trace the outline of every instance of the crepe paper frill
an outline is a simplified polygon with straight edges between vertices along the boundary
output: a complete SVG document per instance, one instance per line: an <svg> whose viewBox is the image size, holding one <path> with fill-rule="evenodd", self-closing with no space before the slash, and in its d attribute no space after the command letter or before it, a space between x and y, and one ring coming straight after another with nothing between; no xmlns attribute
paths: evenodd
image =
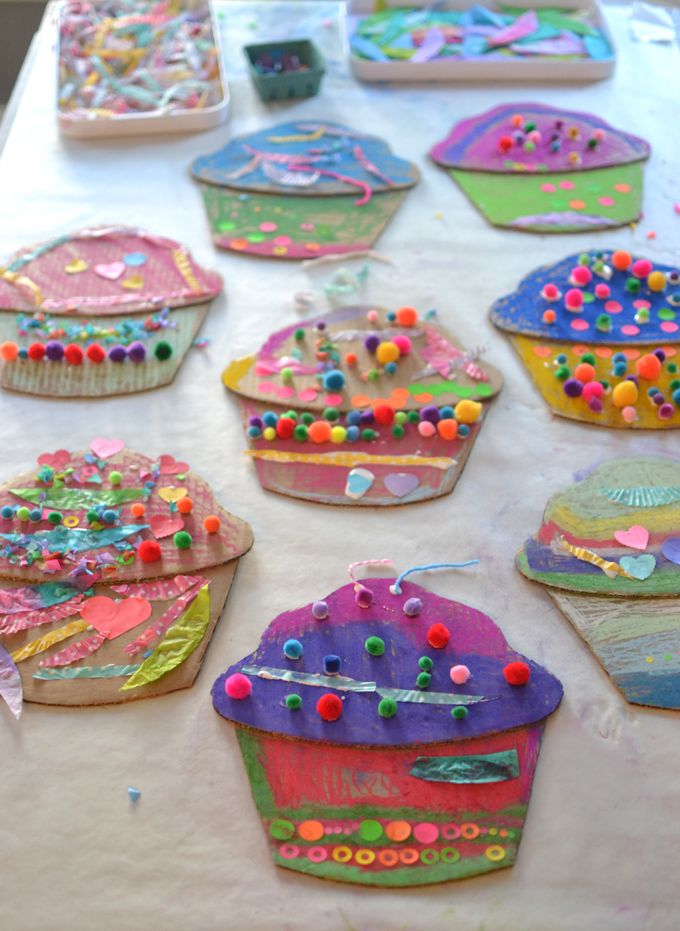
<svg viewBox="0 0 680 931"><path fill-rule="evenodd" d="M499 299L490 310L493 323L508 334L514 347L551 409L561 416L604 426L640 429L671 429L680 427L680 373L677 354L680 341L680 273L677 268L622 251L593 249L538 269L526 276L515 291Z"/></svg>
<svg viewBox="0 0 680 931"><path fill-rule="evenodd" d="M650 148L645 140L611 126L598 116L534 103L520 103L503 105L457 123L446 138L431 148L430 157L447 170L472 202L492 225L526 231L559 233L593 231L626 225L638 219L641 213L644 162L649 158Z"/></svg>
<svg viewBox="0 0 680 931"><path fill-rule="evenodd" d="M207 315L211 301L223 290L220 275L199 267L185 247L172 240L129 227L113 226L87 229L23 249L11 256L0 269L0 385L24 393L55 397L99 397L143 391L171 383Z"/></svg>
<svg viewBox="0 0 680 931"><path fill-rule="evenodd" d="M588 645L615 684L630 703L680 710L680 460L657 458L632 458L610 461L596 467L587 477L550 498L539 532L527 540L517 557L518 569L529 578L545 585L550 596Z"/></svg>
<svg viewBox="0 0 680 931"><path fill-rule="evenodd" d="M84 452L57 451L40 455L35 469L2 485L0 496L0 643L20 672L25 700L46 704L79 705L114 703L152 696L192 686L227 598L239 559L252 545L251 527L219 506L207 484L190 470L189 465L167 454L153 459L127 449L123 441L97 437Z"/></svg>
<svg viewBox="0 0 680 931"><path fill-rule="evenodd" d="M407 887L458 879L513 865L520 842L545 721L561 701L561 683L538 664L513 651L492 619L474 608L435 595L417 585L404 581L399 595L393 593L394 580L371 578L360 584L372 597L368 608L358 605L355 587L347 584L320 601L282 614L267 627L256 650L217 678L212 692L215 709L235 726L256 806L276 864L311 876L366 885ZM524 685L510 685L504 669L515 662L529 677ZM467 668L469 679L456 686L450 674L453 666ZM300 659L288 659L290 642L299 643Z"/></svg>
<svg viewBox="0 0 680 931"><path fill-rule="evenodd" d="M322 121L284 123L232 139L223 149L193 161L192 174L199 183L215 244L232 251L283 259L309 259L370 249L404 200L407 190L418 182L420 175L415 165L393 154L384 140L339 124Z"/></svg>
<svg viewBox="0 0 680 931"><path fill-rule="evenodd" d="M488 401L502 388L502 375L482 358L483 349L466 351L430 316L421 317L413 307L389 311L381 307L342 307L320 318L305 320L272 334L256 354L232 362L223 373L224 384L239 396L249 447L262 486L269 490L320 503L359 506L396 505L421 501L451 492L480 429Z"/></svg>

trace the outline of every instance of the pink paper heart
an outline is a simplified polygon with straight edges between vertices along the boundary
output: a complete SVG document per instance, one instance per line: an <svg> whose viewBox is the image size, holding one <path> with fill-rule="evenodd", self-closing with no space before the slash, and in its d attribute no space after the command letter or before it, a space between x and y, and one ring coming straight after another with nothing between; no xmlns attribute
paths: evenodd
<svg viewBox="0 0 680 931"><path fill-rule="evenodd" d="M86 601L81 608L81 616L102 635L108 639L113 639L127 632L148 619L153 611L149 600L141 598L131 597L118 602L106 596L94 596Z"/></svg>
<svg viewBox="0 0 680 931"><path fill-rule="evenodd" d="M125 448L124 441L117 439L109 439L98 437L91 442L90 447L97 457L101 459L106 459L111 457Z"/></svg>
<svg viewBox="0 0 680 931"><path fill-rule="evenodd" d="M185 524L183 518L175 516L175 517L163 515L155 515L149 519L148 523L153 534L156 539L162 539L178 532L184 528Z"/></svg>
<svg viewBox="0 0 680 931"><path fill-rule="evenodd" d="M60 449L53 453L44 453L39 456L37 461L39 465L43 465L51 467L58 471L59 471L67 466L72 456L68 450Z"/></svg>
<svg viewBox="0 0 680 931"><path fill-rule="evenodd" d="M645 527L638 525L633 525L626 531L614 531L614 537L621 545L638 550L646 550L649 540L649 533Z"/></svg>
<svg viewBox="0 0 680 931"><path fill-rule="evenodd" d="M124 263L119 261L108 263L102 263L94 266L94 272L99 276L107 280L115 281L123 275L126 271L126 267Z"/></svg>
<svg viewBox="0 0 680 931"><path fill-rule="evenodd" d="M179 462L171 455L165 454L160 456L159 463L161 474L170 475L184 473L189 471L189 465L184 462Z"/></svg>

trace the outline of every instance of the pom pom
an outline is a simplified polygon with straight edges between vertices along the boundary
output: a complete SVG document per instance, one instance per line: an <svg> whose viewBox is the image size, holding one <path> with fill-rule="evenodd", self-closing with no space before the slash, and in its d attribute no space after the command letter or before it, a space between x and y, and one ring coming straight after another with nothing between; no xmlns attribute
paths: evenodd
<svg viewBox="0 0 680 931"><path fill-rule="evenodd" d="M623 408L633 405L637 402L639 394L639 389L634 381L627 379L614 387L612 393L612 402L616 407Z"/></svg>
<svg viewBox="0 0 680 931"><path fill-rule="evenodd" d="M466 718L468 714L468 710L465 706L459 705L453 707L451 711L451 715L454 719L458 720L462 720Z"/></svg>
<svg viewBox="0 0 680 931"><path fill-rule="evenodd" d="M420 671L430 672L434 665L433 661L430 657L426 656L419 657L418 664Z"/></svg>
<svg viewBox="0 0 680 931"><path fill-rule="evenodd" d="M450 670L450 677L453 683L457 685L464 685L469 679L471 674L469 668L464 665L455 665Z"/></svg>
<svg viewBox="0 0 680 931"><path fill-rule="evenodd" d="M323 720L329 722L333 722L337 720L342 716L343 708L342 700L336 695L332 693L326 693L319 698L316 707L316 711Z"/></svg>
<svg viewBox="0 0 680 931"><path fill-rule="evenodd" d="M426 671L421 671L418 675L416 679L416 683L419 689L424 689L429 688L431 681L431 674Z"/></svg>
<svg viewBox="0 0 680 931"><path fill-rule="evenodd" d="M580 311L583 304L583 292L575 288L573 288L566 291L564 298L565 298L565 306L568 311Z"/></svg>
<svg viewBox="0 0 680 931"><path fill-rule="evenodd" d="M395 335L392 340L393 344L397 346L401 356L408 355L412 347L411 339L404 334Z"/></svg>
<svg viewBox="0 0 680 931"><path fill-rule="evenodd" d="M33 343L28 349L28 357L33 361L41 361L45 355L45 347L40 343Z"/></svg>
<svg viewBox="0 0 680 931"><path fill-rule="evenodd" d="M527 684L530 678L531 672L529 665L522 661L515 661L506 665L503 669L503 674L507 682L513 686L522 686Z"/></svg>
<svg viewBox="0 0 680 931"><path fill-rule="evenodd" d="M177 508L178 512L184 515L187 515L191 513L193 508L193 500L188 496L186 496L177 502Z"/></svg>
<svg viewBox="0 0 680 931"><path fill-rule="evenodd" d="M384 365L390 362L396 362L400 357L400 351L397 345L394 342L386 341L379 344L376 351L376 359L379 364Z"/></svg>
<svg viewBox="0 0 680 931"><path fill-rule="evenodd" d="M594 366L586 362L582 362L575 367L574 372L574 377L583 383L590 382L595 378L596 372Z"/></svg>
<svg viewBox="0 0 680 931"><path fill-rule="evenodd" d="M146 563L152 563L161 559L161 548L159 543L154 540L144 540L139 546L137 551L141 560Z"/></svg>
<svg viewBox="0 0 680 931"><path fill-rule="evenodd" d="M203 522L203 526L207 533L211 534L215 534L219 531L221 524L220 518L215 515L207 515Z"/></svg>
<svg viewBox="0 0 680 931"><path fill-rule="evenodd" d="M367 638L364 645L365 645L366 652L373 656L382 656L385 651L385 642L380 637L372 636Z"/></svg>
<svg viewBox="0 0 680 931"><path fill-rule="evenodd" d="M131 510L132 516L138 519L144 516L145 512L145 505L141 503L133 503L131 506Z"/></svg>
<svg viewBox="0 0 680 931"><path fill-rule="evenodd" d="M401 326L409 328L414 326L418 319L418 314L417 310L411 307L402 307L396 311L396 321Z"/></svg>
<svg viewBox="0 0 680 931"><path fill-rule="evenodd" d="M482 403L475 401L466 399L458 402L455 407L454 412L456 421L460 424L472 424L478 421L482 412Z"/></svg>
<svg viewBox="0 0 680 931"><path fill-rule="evenodd" d="M0 344L0 356L6 361L13 361L18 357L19 351L18 345L15 342L7 341Z"/></svg>
<svg viewBox="0 0 680 931"><path fill-rule="evenodd" d="M368 608L373 602L373 593L368 589L362 586L355 594L355 601L358 606L362 608Z"/></svg>
<svg viewBox="0 0 680 931"><path fill-rule="evenodd" d="M324 672L328 675L335 675L339 673L341 665L341 660L339 656L334 654L328 654L323 657L323 664Z"/></svg>
<svg viewBox="0 0 680 931"><path fill-rule="evenodd" d="M451 441L456 438L458 430L458 424L456 420L452 418L448 419L444 419L439 421L437 425L437 431L443 440Z"/></svg>
<svg viewBox="0 0 680 931"><path fill-rule="evenodd" d="M249 697L252 692L252 682L248 677L241 673L234 673L225 680L224 686L225 692L229 698L237 700L243 700Z"/></svg>
<svg viewBox="0 0 680 931"><path fill-rule="evenodd" d="M134 363L138 364L144 361L146 357L146 349L144 345L141 341L133 341L128 348L128 358Z"/></svg>
<svg viewBox="0 0 680 931"><path fill-rule="evenodd" d="M342 371L334 369L325 373L323 379L324 388L328 391L339 391L345 386L345 377Z"/></svg>
<svg viewBox="0 0 680 931"><path fill-rule="evenodd" d="M388 698L382 698L378 706L378 714L383 718L393 718L397 713L398 708L397 703L394 699Z"/></svg>
<svg viewBox="0 0 680 931"><path fill-rule="evenodd" d="M279 418L276 427L277 436L281 439L291 439L296 425L296 421L288 417L282 417Z"/></svg>
<svg viewBox="0 0 680 931"><path fill-rule="evenodd" d="M609 298L611 294L611 290L610 286L605 283L598 283L595 287L594 291L597 298L601 299L605 299Z"/></svg>
<svg viewBox="0 0 680 931"><path fill-rule="evenodd" d="M375 353L380 343L380 339L376 334L371 334L365 338L364 343L365 347L369 353Z"/></svg>
<svg viewBox="0 0 680 931"><path fill-rule="evenodd" d="M127 357L127 349L121 345L116 345L109 350L108 355L109 360L115 363L123 363Z"/></svg>
<svg viewBox="0 0 680 931"><path fill-rule="evenodd" d="M587 285L592 279L592 273L588 267L583 265L579 265L572 269L570 277L574 284L581 286Z"/></svg>
<svg viewBox="0 0 680 931"><path fill-rule="evenodd" d="M427 641L432 648L439 649L444 649L450 640L450 632L446 626L441 623L436 623L430 627L427 634Z"/></svg>
<svg viewBox="0 0 680 931"><path fill-rule="evenodd" d="M24 522L28 521L30 518L30 509L24 506L22 506L16 509L16 516L19 521Z"/></svg>
<svg viewBox="0 0 680 931"><path fill-rule="evenodd" d="M99 345L95 343L87 347L86 352L86 356L92 363L99 364L103 362L106 357L105 350Z"/></svg>
<svg viewBox="0 0 680 931"><path fill-rule="evenodd" d="M435 426L431 421L424 420L419 423L417 428L418 432L421 436L425 438L429 438L435 435L437 431Z"/></svg>
<svg viewBox="0 0 680 931"><path fill-rule="evenodd" d="M112 470L109 475L109 480L113 486L117 486L121 485L122 481L122 473L116 470Z"/></svg>
<svg viewBox="0 0 680 931"><path fill-rule="evenodd" d="M45 356L51 361L57 362L62 360L64 356L64 347L61 342L55 341L48 341L45 347Z"/></svg>
<svg viewBox="0 0 680 931"><path fill-rule="evenodd" d="M653 268L652 262L647 259L638 259L633 264L631 270L633 275L637 278L646 278L652 272Z"/></svg>
<svg viewBox="0 0 680 931"><path fill-rule="evenodd" d="M656 381L661 373L662 369L661 361L653 353L649 353L640 357L635 364L638 375L648 381Z"/></svg>
<svg viewBox="0 0 680 931"><path fill-rule="evenodd" d="M560 291L554 283L548 283L544 285L542 290L541 295L545 300L552 301L559 299L560 295Z"/></svg>
<svg viewBox="0 0 680 931"><path fill-rule="evenodd" d="M348 367L352 367L356 366L358 362L358 356L354 353L347 353L345 356L345 363Z"/></svg>
<svg viewBox="0 0 680 931"><path fill-rule="evenodd" d="M316 421L308 427L308 436L311 441L317 444L329 442L331 438L331 425L325 421Z"/></svg>
<svg viewBox="0 0 680 931"><path fill-rule="evenodd" d="M176 547L183 550L191 548L193 540L190 534L186 531L182 530L174 534L173 540Z"/></svg>
<svg viewBox="0 0 680 931"><path fill-rule="evenodd" d="M302 699L300 695L296 693L292 693L285 696L283 702L285 707L291 710L298 710L302 705Z"/></svg>
<svg viewBox="0 0 680 931"><path fill-rule="evenodd" d="M283 646L283 652L286 658L293 660L297 660L301 658L304 651L303 645L298 639L288 639Z"/></svg>
<svg viewBox="0 0 680 931"><path fill-rule="evenodd" d="M374 416L377 423L383 426L390 426L393 422L395 417L393 408L388 404L382 403L376 405L373 410Z"/></svg>
<svg viewBox="0 0 680 931"><path fill-rule="evenodd" d="M154 354L159 361L164 361L170 358L173 352L173 349L170 343L164 340L159 341L154 348Z"/></svg>
<svg viewBox="0 0 680 931"><path fill-rule="evenodd" d="M632 260L630 253L622 250L616 250L611 257L611 263L616 270L625 271L631 266Z"/></svg>
<svg viewBox="0 0 680 931"><path fill-rule="evenodd" d="M410 617L418 616L421 613L423 606L421 599L416 597L412 597L407 599L403 606L403 613Z"/></svg>
<svg viewBox="0 0 680 931"><path fill-rule="evenodd" d="M312 613L313 617L317 620L323 620L327 618L329 614L329 610L328 605L325 601L315 601L312 606Z"/></svg>

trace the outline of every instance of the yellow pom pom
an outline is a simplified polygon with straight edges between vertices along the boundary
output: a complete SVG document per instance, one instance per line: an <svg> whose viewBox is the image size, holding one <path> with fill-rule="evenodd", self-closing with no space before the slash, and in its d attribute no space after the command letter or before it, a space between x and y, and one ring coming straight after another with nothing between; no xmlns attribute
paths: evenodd
<svg viewBox="0 0 680 931"><path fill-rule="evenodd" d="M482 409L482 403L470 400L460 400L456 406L454 411L455 417L459 424L471 424L476 422L480 417Z"/></svg>
<svg viewBox="0 0 680 931"><path fill-rule="evenodd" d="M275 428L271 427L266 427L263 432L263 436L265 440L271 441L275 439L277 435Z"/></svg>
<svg viewBox="0 0 680 931"><path fill-rule="evenodd" d="M666 286L666 278L664 273L660 271L652 271L647 278L647 284L650 289L655 292L660 292L664 290Z"/></svg>
<svg viewBox="0 0 680 931"><path fill-rule="evenodd" d="M400 351L398 346L393 342L387 341L379 344L376 350L376 359L379 364L384 365L390 362L396 362L400 356Z"/></svg>
<svg viewBox="0 0 680 931"><path fill-rule="evenodd" d="M612 402L617 408L622 408L634 405L638 398L639 393L637 385L632 381L626 380L621 382L613 388L612 395Z"/></svg>
<svg viewBox="0 0 680 931"><path fill-rule="evenodd" d="M345 442L347 435L347 431L345 427L341 426L334 426L331 430L331 442L338 444Z"/></svg>

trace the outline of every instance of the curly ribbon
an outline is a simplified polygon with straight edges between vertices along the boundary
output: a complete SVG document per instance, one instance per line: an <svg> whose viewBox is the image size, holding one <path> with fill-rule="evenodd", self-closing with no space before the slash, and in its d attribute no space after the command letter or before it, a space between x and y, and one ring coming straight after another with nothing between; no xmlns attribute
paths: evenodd
<svg viewBox="0 0 680 931"><path fill-rule="evenodd" d="M198 577L194 585L183 593L161 616L154 621L133 641L125 646L124 650L128 655L133 656L146 648L155 637L164 634L170 626L193 601L198 595L202 587L209 584L205 579Z"/></svg>
<svg viewBox="0 0 680 931"><path fill-rule="evenodd" d="M398 577L395 582L390 588L392 594L400 595L402 593L401 582L409 575L416 572L427 571L446 568L457 569L479 564L479 559L474 559L459 563L435 563L412 567L401 573Z"/></svg>
<svg viewBox="0 0 680 931"><path fill-rule="evenodd" d="M46 650L53 645L66 639L74 634L82 632L86 630L90 627L89 623L83 619L79 619L68 624L49 632L42 637L34 640L30 642L23 647L13 652L11 656L14 662L18 663Z"/></svg>
<svg viewBox="0 0 680 931"><path fill-rule="evenodd" d="M380 170L366 155L360 145L356 144L353 150L354 156L366 172L374 175L391 187L396 183Z"/></svg>
<svg viewBox="0 0 680 931"><path fill-rule="evenodd" d="M559 544L567 551L580 560L596 566L602 570L607 577L613 578L617 575L630 579L635 578L625 571L618 563L606 560L591 550L582 547L578 547L568 543L561 535L558 539Z"/></svg>
<svg viewBox="0 0 680 931"><path fill-rule="evenodd" d="M46 623L59 621L79 613L86 595L79 595L64 603L37 610L15 614L4 619L4 623L0 623L0 635L10 635L24 630L28 630Z"/></svg>

